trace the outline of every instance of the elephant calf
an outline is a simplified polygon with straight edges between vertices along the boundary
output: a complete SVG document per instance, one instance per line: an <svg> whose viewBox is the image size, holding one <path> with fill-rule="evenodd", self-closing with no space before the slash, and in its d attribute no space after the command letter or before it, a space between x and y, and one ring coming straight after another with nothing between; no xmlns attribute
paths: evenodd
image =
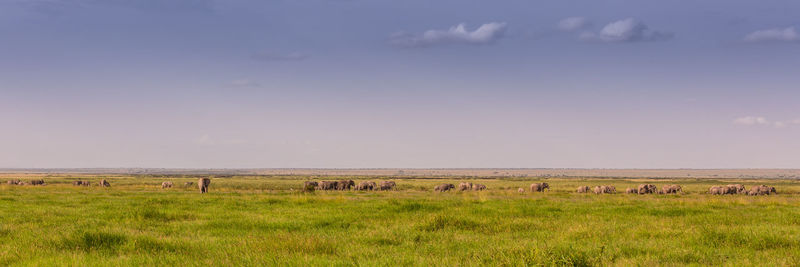
<svg viewBox="0 0 800 267"><path fill-rule="evenodd" d="M169 188L173 187L173 182L169 181L164 181L166 182L162 182L162 189Z"/></svg>
<svg viewBox="0 0 800 267"><path fill-rule="evenodd" d="M487 187L485 185L481 184L473 184L472 186L472 190L477 191L482 191L487 189Z"/></svg>
<svg viewBox="0 0 800 267"><path fill-rule="evenodd" d="M352 189L350 188L354 186L355 186L355 182L352 180L342 180L337 182L337 190L344 191Z"/></svg>
<svg viewBox="0 0 800 267"><path fill-rule="evenodd" d="M725 187L717 186L712 186L711 188L710 186L708 193L714 195L721 195L725 194L727 190Z"/></svg>
<svg viewBox="0 0 800 267"><path fill-rule="evenodd" d="M576 192L579 193L586 193L590 192L590 187L588 186L581 186L577 188Z"/></svg>
<svg viewBox="0 0 800 267"><path fill-rule="evenodd" d="M627 188L626 191L627 194L638 194L638 190L635 188Z"/></svg>
<svg viewBox="0 0 800 267"><path fill-rule="evenodd" d="M683 191L680 185L664 185L659 193L662 194L677 194Z"/></svg>
<svg viewBox="0 0 800 267"><path fill-rule="evenodd" d="M525 191L525 189L523 188L518 188L518 193L524 193Z"/></svg>

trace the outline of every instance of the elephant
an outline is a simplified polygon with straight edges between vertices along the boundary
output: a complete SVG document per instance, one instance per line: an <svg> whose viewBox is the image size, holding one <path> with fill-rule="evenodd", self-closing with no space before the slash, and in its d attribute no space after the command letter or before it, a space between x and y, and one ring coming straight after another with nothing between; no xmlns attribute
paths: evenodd
<svg viewBox="0 0 800 267"><path fill-rule="evenodd" d="M662 194L677 194L683 191L680 185L664 185L659 193Z"/></svg>
<svg viewBox="0 0 800 267"><path fill-rule="evenodd" d="M651 184L640 184L638 187L637 192L638 190L638 194L653 194L657 192L657 188L655 185Z"/></svg>
<svg viewBox="0 0 800 267"><path fill-rule="evenodd" d="M319 185L319 183L315 181L305 181L304 184L303 191L306 192L314 192L315 190Z"/></svg>
<svg viewBox="0 0 800 267"><path fill-rule="evenodd" d="M45 184L44 180L40 179L38 180L31 180L30 183L32 185L45 185Z"/></svg>
<svg viewBox="0 0 800 267"><path fill-rule="evenodd" d="M728 194L741 194L746 193L746 190L744 186L740 184L731 184L724 186L728 189L726 190Z"/></svg>
<svg viewBox="0 0 800 267"><path fill-rule="evenodd" d="M713 186L709 189L708 193L714 195L721 195L725 194L727 188L719 186Z"/></svg>
<svg viewBox="0 0 800 267"><path fill-rule="evenodd" d="M105 187L110 187L110 183L107 180L103 179L98 183L100 185L98 186Z"/></svg>
<svg viewBox="0 0 800 267"><path fill-rule="evenodd" d="M81 186L83 183L83 181L77 180L78 181L73 181L72 184L74 186Z"/></svg>
<svg viewBox="0 0 800 267"><path fill-rule="evenodd" d="M169 181L164 181L166 182L162 182L162 189L167 188L171 188L173 186L173 182Z"/></svg>
<svg viewBox="0 0 800 267"><path fill-rule="evenodd" d="M319 184L318 189L325 190L336 190L338 182L336 181L321 181Z"/></svg>
<svg viewBox="0 0 800 267"><path fill-rule="evenodd" d="M201 193L206 193L208 192L208 188L211 182L211 179L209 178L201 178L199 179L198 180L198 189L200 189Z"/></svg>
<svg viewBox="0 0 800 267"><path fill-rule="evenodd" d="M189 187L193 185L195 183L193 182L185 182L184 185L185 187Z"/></svg>
<svg viewBox="0 0 800 267"><path fill-rule="evenodd" d="M638 190L635 188L627 188L626 191L627 194L638 194Z"/></svg>
<svg viewBox="0 0 800 267"><path fill-rule="evenodd" d="M590 187L588 186L581 186L577 188L576 192L579 193L586 193L590 192Z"/></svg>
<svg viewBox="0 0 800 267"><path fill-rule="evenodd" d="M464 191L473 189L472 188L473 183L463 182L458 185L459 191Z"/></svg>
<svg viewBox="0 0 800 267"><path fill-rule="evenodd" d="M6 184L13 185L17 185L21 183L21 180L10 180L6 182L8 183Z"/></svg>
<svg viewBox="0 0 800 267"><path fill-rule="evenodd" d="M477 191L482 191L487 189L487 187L485 185L481 184L473 184L472 186L472 190Z"/></svg>
<svg viewBox="0 0 800 267"><path fill-rule="evenodd" d="M439 192L445 192L455 188L455 185L451 184L443 184L436 186L434 189L434 191Z"/></svg>
<svg viewBox="0 0 800 267"><path fill-rule="evenodd" d="M531 192L543 192L550 187L548 183L533 183L535 184L531 184L530 187Z"/></svg>
<svg viewBox="0 0 800 267"><path fill-rule="evenodd" d="M337 184L337 190L343 191L352 189L350 188L354 186L355 186L355 182L352 180L339 180Z"/></svg>
<svg viewBox="0 0 800 267"><path fill-rule="evenodd" d="M396 183L393 181L382 181L380 185L380 190L391 190L395 188L396 187Z"/></svg>
<svg viewBox="0 0 800 267"><path fill-rule="evenodd" d="M369 181L363 181L356 186L356 190L360 190L364 191L369 190L373 190L377 189L377 186L375 182Z"/></svg>
<svg viewBox="0 0 800 267"><path fill-rule="evenodd" d="M595 194L611 194L616 192L616 190L614 186L603 185L601 186L596 186L593 190Z"/></svg>
<svg viewBox="0 0 800 267"><path fill-rule="evenodd" d="M756 186L753 186L747 194L750 195L769 195L772 193L777 193L774 187L772 187L764 185L760 185Z"/></svg>
<svg viewBox="0 0 800 267"><path fill-rule="evenodd" d="M524 193L525 191L525 189L523 188L518 188L518 193Z"/></svg>

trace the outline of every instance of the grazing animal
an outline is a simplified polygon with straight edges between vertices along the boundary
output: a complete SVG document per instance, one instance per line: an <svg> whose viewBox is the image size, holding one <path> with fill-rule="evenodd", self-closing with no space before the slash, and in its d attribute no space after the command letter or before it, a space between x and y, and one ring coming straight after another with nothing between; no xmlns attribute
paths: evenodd
<svg viewBox="0 0 800 267"><path fill-rule="evenodd" d="M314 181L305 181L304 184L303 191L306 192L314 192L317 187L319 186L318 182Z"/></svg>
<svg viewBox="0 0 800 267"><path fill-rule="evenodd" d="M581 186L575 191L578 193L588 193L590 191L590 187L588 186Z"/></svg>
<svg viewBox="0 0 800 267"><path fill-rule="evenodd" d="M451 184L443 184L436 186L434 189L434 191L439 192L445 192L455 188L455 185Z"/></svg>
<svg viewBox="0 0 800 267"><path fill-rule="evenodd" d="M110 187L110 183L106 180L104 179L102 180L98 183L101 187Z"/></svg>
<svg viewBox="0 0 800 267"><path fill-rule="evenodd" d="M472 190L476 191L480 191L485 190L488 188L485 185L481 184L473 184L472 186Z"/></svg>
<svg viewBox="0 0 800 267"><path fill-rule="evenodd" d="M518 193L524 193L525 191L525 189L523 188L518 188Z"/></svg>
<svg viewBox="0 0 800 267"><path fill-rule="evenodd" d="M397 184L393 181L382 181L380 185L380 190L391 190L395 189L396 185Z"/></svg>
<svg viewBox="0 0 800 267"><path fill-rule="evenodd" d="M21 183L23 181L19 180L11 180L7 181L7 184L12 185L17 185Z"/></svg>
<svg viewBox="0 0 800 267"><path fill-rule="evenodd" d="M710 186L708 193L714 195L722 195L726 193L727 192L727 188L726 187L716 186L712 186L711 188Z"/></svg>
<svg viewBox="0 0 800 267"><path fill-rule="evenodd" d="M616 190L614 186L611 186L604 185L600 186L596 186L593 191L594 191L595 194L609 194L616 193Z"/></svg>
<svg viewBox="0 0 800 267"><path fill-rule="evenodd" d="M655 185L651 184L640 184L638 187L637 192L638 190L638 194L653 194L657 192L657 188Z"/></svg>
<svg viewBox="0 0 800 267"><path fill-rule="evenodd" d="M746 193L745 187L743 185L739 184L730 184L725 186L725 194L742 194Z"/></svg>
<svg viewBox="0 0 800 267"><path fill-rule="evenodd" d="M208 192L208 188L211 182L211 179L209 178L201 178L199 179L198 180L198 188L200 189L201 193L206 193Z"/></svg>
<svg viewBox="0 0 800 267"><path fill-rule="evenodd" d="M355 186L355 182L352 180L339 180L337 184L337 190L343 191L352 189L350 188L354 186Z"/></svg>
<svg viewBox="0 0 800 267"><path fill-rule="evenodd" d="M336 181L321 181L319 184L318 189L325 190L336 190L338 182Z"/></svg>
<svg viewBox="0 0 800 267"><path fill-rule="evenodd" d="M81 186L83 183L83 181L77 180L78 181L73 181L72 184L74 186Z"/></svg>
<svg viewBox="0 0 800 267"><path fill-rule="evenodd" d="M661 194L677 194L683 191L680 185L664 185L659 192Z"/></svg>
<svg viewBox="0 0 800 267"><path fill-rule="evenodd" d="M777 193L774 187L772 187L764 185L760 185L756 186L753 186L747 193L747 195L769 195L773 193Z"/></svg>
<svg viewBox="0 0 800 267"><path fill-rule="evenodd" d="M369 181L362 181L356 186L356 190L366 191L367 190L373 190L377 189L377 185L375 182Z"/></svg>
<svg viewBox="0 0 800 267"><path fill-rule="evenodd" d="M185 182L184 185L185 187L189 187L193 185L195 183L193 182Z"/></svg>
<svg viewBox="0 0 800 267"><path fill-rule="evenodd" d="M458 185L459 191L464 191L473 189L472 188L473 183L463 182Z"/></svg>
<svg viewBox="0 0 800 267"><path fill-rule="evenodd" d="M627 188L626 191L627 194L638 194L638 190L635 188Z"/></svg>
<svg viewBox="0 0 800 267"><path fill-rule="evenodd" d="M546 191L544 190L549 188L549 184L547 183L534 183L530 185L530 188L531 192L543 192Z"/></svg>
<svg viewBox="0 0 800 267"><path fill-rule="evenodd" d="M167 188L171 188L173 186L173 182L169 181L164 181L166 182L162 182L162 189Z"/></svg>
<svg viewBox="0 0 800 267"><path fill-rule="evenodd" d="M40 180L31 180L30 183L32 185L45 185L45 184L44 180L38 179Z"/></svg>

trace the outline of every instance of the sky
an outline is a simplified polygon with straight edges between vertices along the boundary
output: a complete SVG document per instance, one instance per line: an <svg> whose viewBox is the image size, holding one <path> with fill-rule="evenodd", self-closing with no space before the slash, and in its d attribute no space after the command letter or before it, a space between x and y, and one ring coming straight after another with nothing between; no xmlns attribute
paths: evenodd
<svg viewBox="0 0 800 267"><path fill-rule="evenodd" d="M800 0L710 0L688 1L638 0L181 0L0 0L0 168L77 168L98 167L233 168L800 168Z"/></svg>

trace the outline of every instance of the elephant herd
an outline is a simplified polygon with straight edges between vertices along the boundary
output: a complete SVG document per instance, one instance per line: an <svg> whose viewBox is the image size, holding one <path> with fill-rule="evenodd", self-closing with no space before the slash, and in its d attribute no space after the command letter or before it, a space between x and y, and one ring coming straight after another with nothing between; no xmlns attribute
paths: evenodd
<svg viewBox="0 0 800 267"><path fill-rule="evenodd" d="M382 190L380 191L392 190L396 188L396 183L393 181L382 181L378 184L372 181L362 181L357 186L354 180L340 180L338 181L305 181L303 187L303 192L312 192L316 190L320 190L329 191L329 190L346 191L353 189L361 191Z"/></svg>
<svg viewBox="0 0 800 267"><path fill-rule="evenodd" d="M32 180L28 181L28 182L17 179L15 180L11 180L7 181L7 184L10 185L45 185L45 184L44 180L40 179Z"/></svg>
<svg viewBox="0 0 800 267"><path fill-rule="evenodd" d="M363 181L357 184L352 180L340 180L338 181L305 181L303 187L303 191L310 192L317 190L327 190L346 191L351 190L366 191L379 190L383 191L396 189L396 183L392 181L382 181L378 183L371 181ZM740 194L753 196L758 195L768 195L777 193L775 187L763 185L752 186L748 191L742 184L731 184L723 186L713 186L708 190L708 194L715 195L727 195ZM641 184L637 187L625 189L625 194L678 194L683 192L681 185L663 185L659 191L656 185L650 184ZM434 192L447 192L452 190L465 191L482 191L487 189L487 185L467 182L462 182L458 186L448 183L435 185ZM616 187L611 185L599 185L592 188L588 186L581 186L577 188L576 193L612 194L617 193ZM25 181L16 179L7 181L8 185L45 185L44 180L40 179ZM211 182L210 178L199 178L197 184L201 193L207 193ZM528 189L532 192L543 192L550 187L548 183L532 183ZM92 182L84 180L72 181L73 186L91 186ZM175 184L171 181L164 181L161 185L162 189L172 188ZM102 187L109 187L111 183L103 179L96 184ZM185 182L184 187L192 187L195 182ZM525 188L518 188L518 193L525 193Z"/></svg>
<svg viewBox="0 0 800 267"><path fill-rule="evenodd" d="M625 193L628 194L677 194L682 192L682 187L679 185L666 185L662 186L661 190L658 190L656 185L650 184L641 184L635 188L626 188ZM580 186L575 192L582 193L587 193L592 192L596 194L613 194L617 192L615 186L609 185L602 185L591 188L588 186Z"/></svg>
<svg viewBox="0 0 800 267"><path fill-rule="evenodd" d="M775 187L763 185L752 186L750 190L746 190L744 186L740 184L731 184L723 186L714 186L709 189L708 193L714 195L740 194L744 194L752 196L759 195L764 195L777 194Z"/></svg>

